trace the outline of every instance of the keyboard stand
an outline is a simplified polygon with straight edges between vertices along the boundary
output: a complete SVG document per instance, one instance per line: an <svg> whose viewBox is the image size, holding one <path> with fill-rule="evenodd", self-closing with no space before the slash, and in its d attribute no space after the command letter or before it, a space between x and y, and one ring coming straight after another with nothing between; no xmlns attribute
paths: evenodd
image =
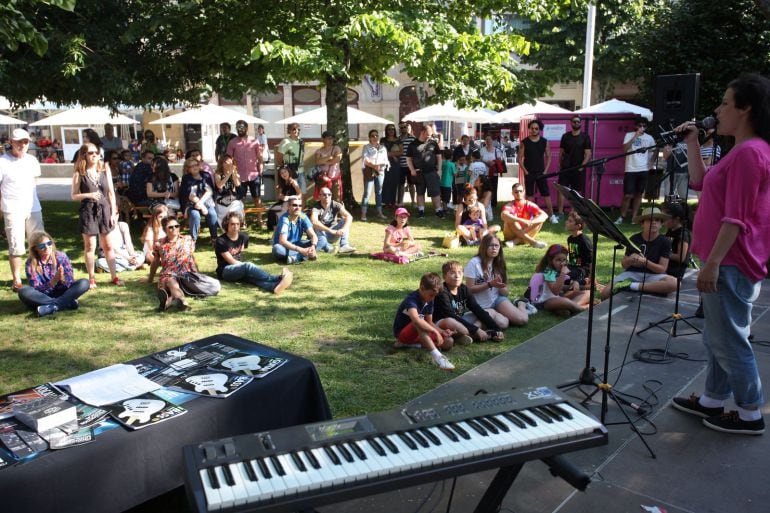
<svg viewBox="0 0 770 513"><path fill-rule="evenodd" d="M513 465L500 468L473 513L496 513L500 511L501 505L504 498L523 467L524 462Z"/></svg>

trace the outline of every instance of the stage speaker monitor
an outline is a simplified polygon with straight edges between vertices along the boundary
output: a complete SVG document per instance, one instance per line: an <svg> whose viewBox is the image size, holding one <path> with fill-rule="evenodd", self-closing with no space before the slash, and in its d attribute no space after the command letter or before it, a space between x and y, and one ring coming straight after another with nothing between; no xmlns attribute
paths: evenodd
<svg viewBox="0 0 770 513"><path fill-rule="evenodd" d="M665 131L686 121L695 118L698 112L699 98L699 88L700 74L695 72L690 74L666 75L658 75L655 79L655 108L653 114L653 121L651 125L655 127L654 132L658 132L660 126Z"/></svg>

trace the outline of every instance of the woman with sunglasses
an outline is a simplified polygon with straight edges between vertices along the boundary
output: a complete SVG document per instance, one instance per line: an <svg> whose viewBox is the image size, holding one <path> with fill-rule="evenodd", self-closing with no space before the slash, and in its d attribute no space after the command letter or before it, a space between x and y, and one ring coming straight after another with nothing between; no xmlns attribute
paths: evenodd
<svg viewBox="0 0 770 513"><path fill-rule="evenodd" d="M182 311L189 310L190 306L185 299L185 295L176 278L187 272L197 272L198 268L194 253L196 244L190 236L180 236L180 225L176 217L165 217L161 224L166 236L155 244L154 251L154 256L150 269L148 277L139 281L143 283L151 283L159 266L160 271L157 296L159 300L158 312L162 312L170 308Z"/></svg>
<svg viewBox="0 0 770 513"><path fill-rule="evenodd" d="M81 202L79 213L79 230L84 240L84 259L91 289L97 288L94 276L96 239L98 235L100 245L107 260L112 283L117 286L124 286L123 281L117 277L115 266L115 256L111 241L108 235L118 221L118 212L110 169L99 160L99 149L90 143L80 147L72 180L71 193L72 200Z"/></svg>
<svg viewBox="0 0 770 513"><path fill-rule="evenodd" d="M151 264L154 259L154 250L155 244L166 236L166 234L162 226L162 221L168 217L169 213L167 206L161 204L151 210L151 216L144 228L141 238L143 246L143 253L145 262Z"/></svg>
<svg viewBox="0 0 770 513"><path fill-rule="evenodd" d="M65 253L57 250L53 240L47 232L37 231L30 236L29 257L26 262L26 274L30 285L21 287L18 293L21 301L31 309L36 310L40 317L53 314L60 310L73 310L79 308L78 298L89 290L89 282L85 279L74 280L71 262Z"/></svg>

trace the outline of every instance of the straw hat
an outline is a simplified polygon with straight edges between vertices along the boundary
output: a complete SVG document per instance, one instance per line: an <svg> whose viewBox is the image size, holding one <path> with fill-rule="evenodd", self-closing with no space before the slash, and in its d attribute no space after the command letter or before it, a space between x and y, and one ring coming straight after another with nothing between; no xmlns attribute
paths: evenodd
<svg viewBox="0 0 770 513"><path fill-rule="evenodd" d="M655 207L649 207L642 210L641 214L634 216L632 221L636 224L640 224L644 220L654 218L664 221L671 217L667 214L663 213L659 208Z"/></svg>

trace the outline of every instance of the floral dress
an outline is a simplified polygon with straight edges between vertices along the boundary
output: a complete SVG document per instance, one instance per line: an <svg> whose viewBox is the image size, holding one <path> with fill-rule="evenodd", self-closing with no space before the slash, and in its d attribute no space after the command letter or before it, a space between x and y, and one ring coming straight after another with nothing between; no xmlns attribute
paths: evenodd
<svg viewBox="0 0 770 513"><path fill-rule="evenodd" d="M195 267L193 256L195 249L195 241L189 236L181 236L172 242L168 242L165 238L156 244L156 249L160 258L161 265L161 269L159 277L159 285L163 285L168 280L182 275L187 272L194 271Z"/></svg>

